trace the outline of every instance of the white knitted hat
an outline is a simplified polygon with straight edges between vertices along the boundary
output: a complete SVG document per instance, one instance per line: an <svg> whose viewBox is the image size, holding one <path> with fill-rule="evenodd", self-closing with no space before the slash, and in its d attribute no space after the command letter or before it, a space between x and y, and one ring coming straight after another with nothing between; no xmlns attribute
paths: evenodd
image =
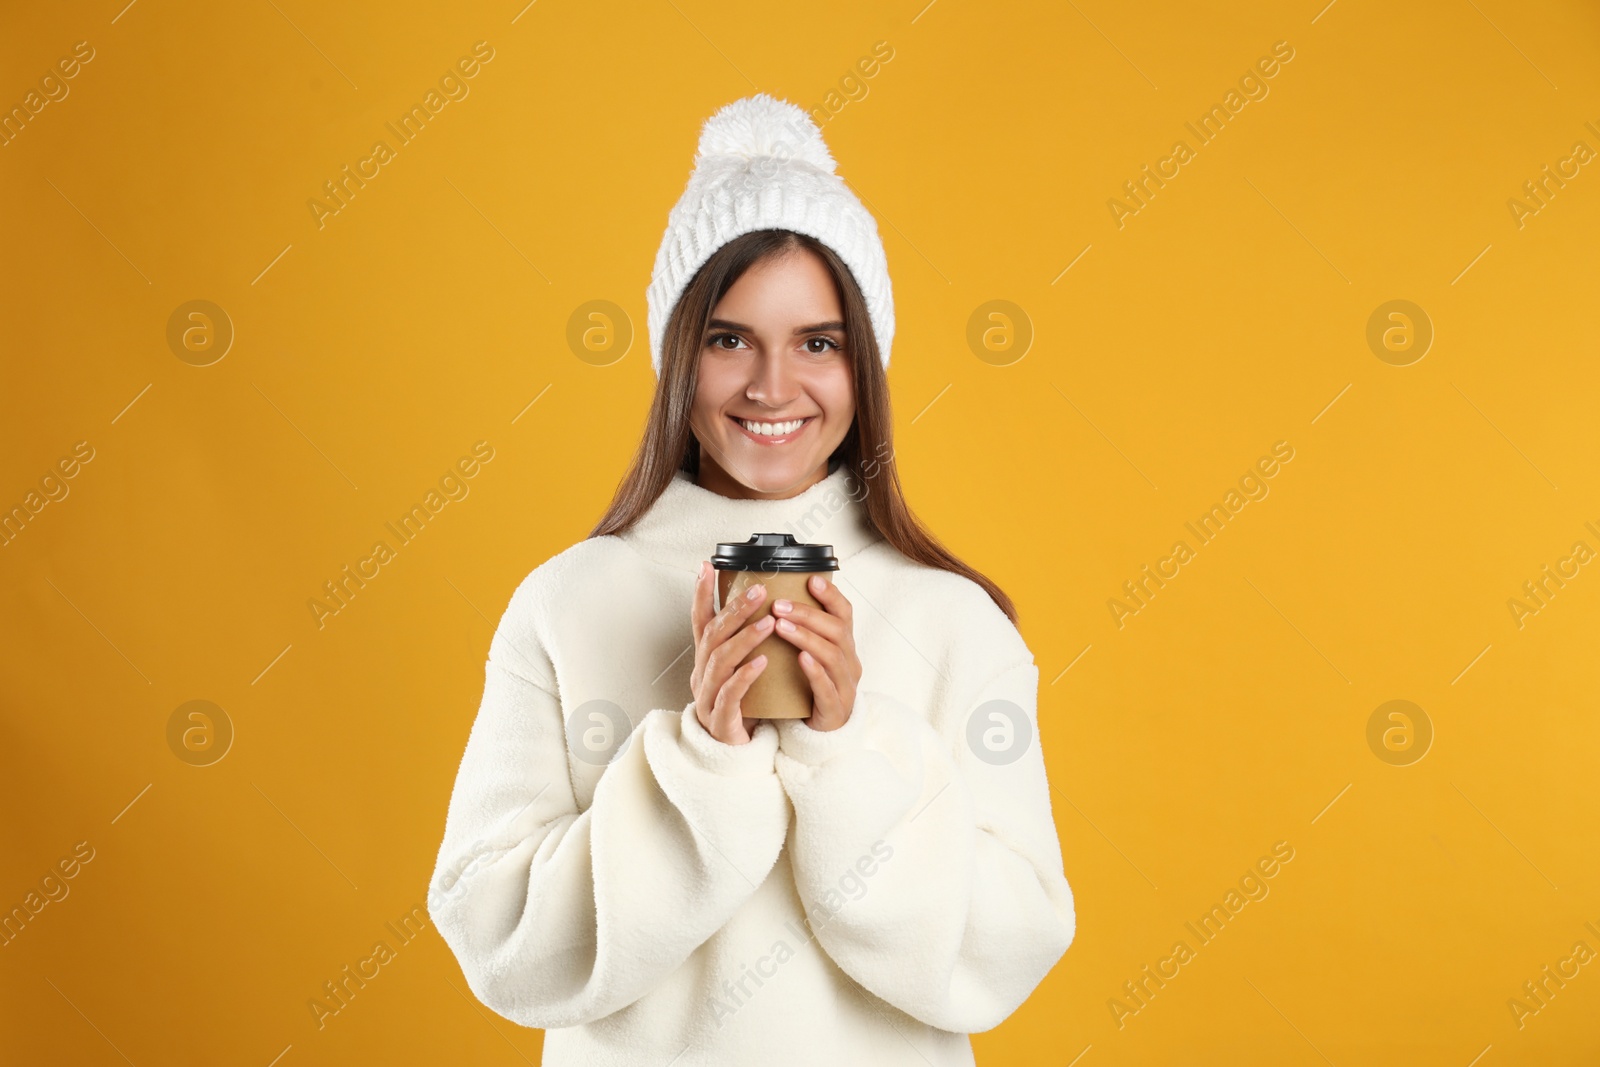
<svg viewBox="0 0 1600 1067"><path fill-rule="evenodd" d="M884 249L873 217L835 171L835 164L815 123L802 108L762 92L722 106L702 127L694 168L685 190L670 214L647 292L647 320L653 369L660 375L662 339L669 318L685 286L718 248L746 232L779 227L808 235L825 243L847 264L865 298L883 366L887 369L894 330L893 298Z"/></svg>

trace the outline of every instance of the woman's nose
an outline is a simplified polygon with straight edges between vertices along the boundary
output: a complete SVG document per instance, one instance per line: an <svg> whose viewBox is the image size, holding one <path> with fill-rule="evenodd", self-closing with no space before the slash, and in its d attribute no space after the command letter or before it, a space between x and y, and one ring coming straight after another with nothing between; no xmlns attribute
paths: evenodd
<svg viewBox="0 0 1600 1067"><path fill-rule="evenodd" d="M764 354L755 361L752 378L746 392L748 398L759 401L767 406L777 408L784 406L798 395L798 382L782 356Z"/></svg>

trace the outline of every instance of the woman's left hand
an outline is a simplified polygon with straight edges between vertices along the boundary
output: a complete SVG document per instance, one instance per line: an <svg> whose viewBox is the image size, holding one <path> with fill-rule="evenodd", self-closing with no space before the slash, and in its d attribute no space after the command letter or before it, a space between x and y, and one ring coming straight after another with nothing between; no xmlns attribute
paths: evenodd
<svg viewBox="0 0 1600 1067"><path fill-rule="evenodd" d="M781 599L774 601L772 612L779 619L774 632L799 648L799 663L811 685L813 697L812 715L805 721L812 730L830 731L842 726L851 716L862 669L854 644L852 606L831 581L820 575L813 575L807 586L823 608Z"/></svg>

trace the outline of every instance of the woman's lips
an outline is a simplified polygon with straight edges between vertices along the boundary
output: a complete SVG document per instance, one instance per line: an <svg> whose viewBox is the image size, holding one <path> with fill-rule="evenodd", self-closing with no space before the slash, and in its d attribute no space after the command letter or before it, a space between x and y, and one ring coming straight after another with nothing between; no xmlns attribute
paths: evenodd
<svg viewBox="0 0 1600 1067"><path fill-rule="evenodd" d="M730 415L729 418L734 424L742 435L755 443L763 445L777 445L791 442L806 431L816 416L805 417L803 424L797 429L783 435L763 435L750 432L738 418ZM773 422L781 422L793 420L769 420Z"/></svg>

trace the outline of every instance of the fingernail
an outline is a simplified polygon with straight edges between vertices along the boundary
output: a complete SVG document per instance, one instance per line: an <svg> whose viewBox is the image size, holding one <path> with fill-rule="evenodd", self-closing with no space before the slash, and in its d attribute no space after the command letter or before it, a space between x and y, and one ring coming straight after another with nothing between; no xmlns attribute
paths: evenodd
<svg viewBox="0 0 1600 1067"><path fill-rule="evenodd" d="M773 625L774 621L771 615L765 615L756 624L756 628L763 631L770 628Z"/></svg>
<svg viewBox="0 0 1600 1067"><path fill-rule="evenodd" d="M774 602L772 610L780 614L786 613L790 611L792 607L792 603L786 599L779 599Z"/></svg>
<svg viewBox="0 0 1600 1067"><path fill-rule="evenodd" d="M765 587L759 584L755 584L750 587L745 594L747 598L753 601L760 597Z"/></svg>
<svg viewBox="0 0 1600 1067"><path fill-rule="evenodd" d="M778 630L785 632L792 632L796 629L795 625L790 620L784 619L779 621L778 626Z"/></svg>
<svg viewBox="0 0 1600 1067"><path fill-rule="evenodd" d="M812 577L811 582L814 589L820 591L825 587L825 579L818 575Z"/></svg>
<svg viewBox="0 0 1600 1067"><path fill-rule="evenodd" d="M709 561L702 561L698 576L701 581L707 576L710 566Z"/></svg>

